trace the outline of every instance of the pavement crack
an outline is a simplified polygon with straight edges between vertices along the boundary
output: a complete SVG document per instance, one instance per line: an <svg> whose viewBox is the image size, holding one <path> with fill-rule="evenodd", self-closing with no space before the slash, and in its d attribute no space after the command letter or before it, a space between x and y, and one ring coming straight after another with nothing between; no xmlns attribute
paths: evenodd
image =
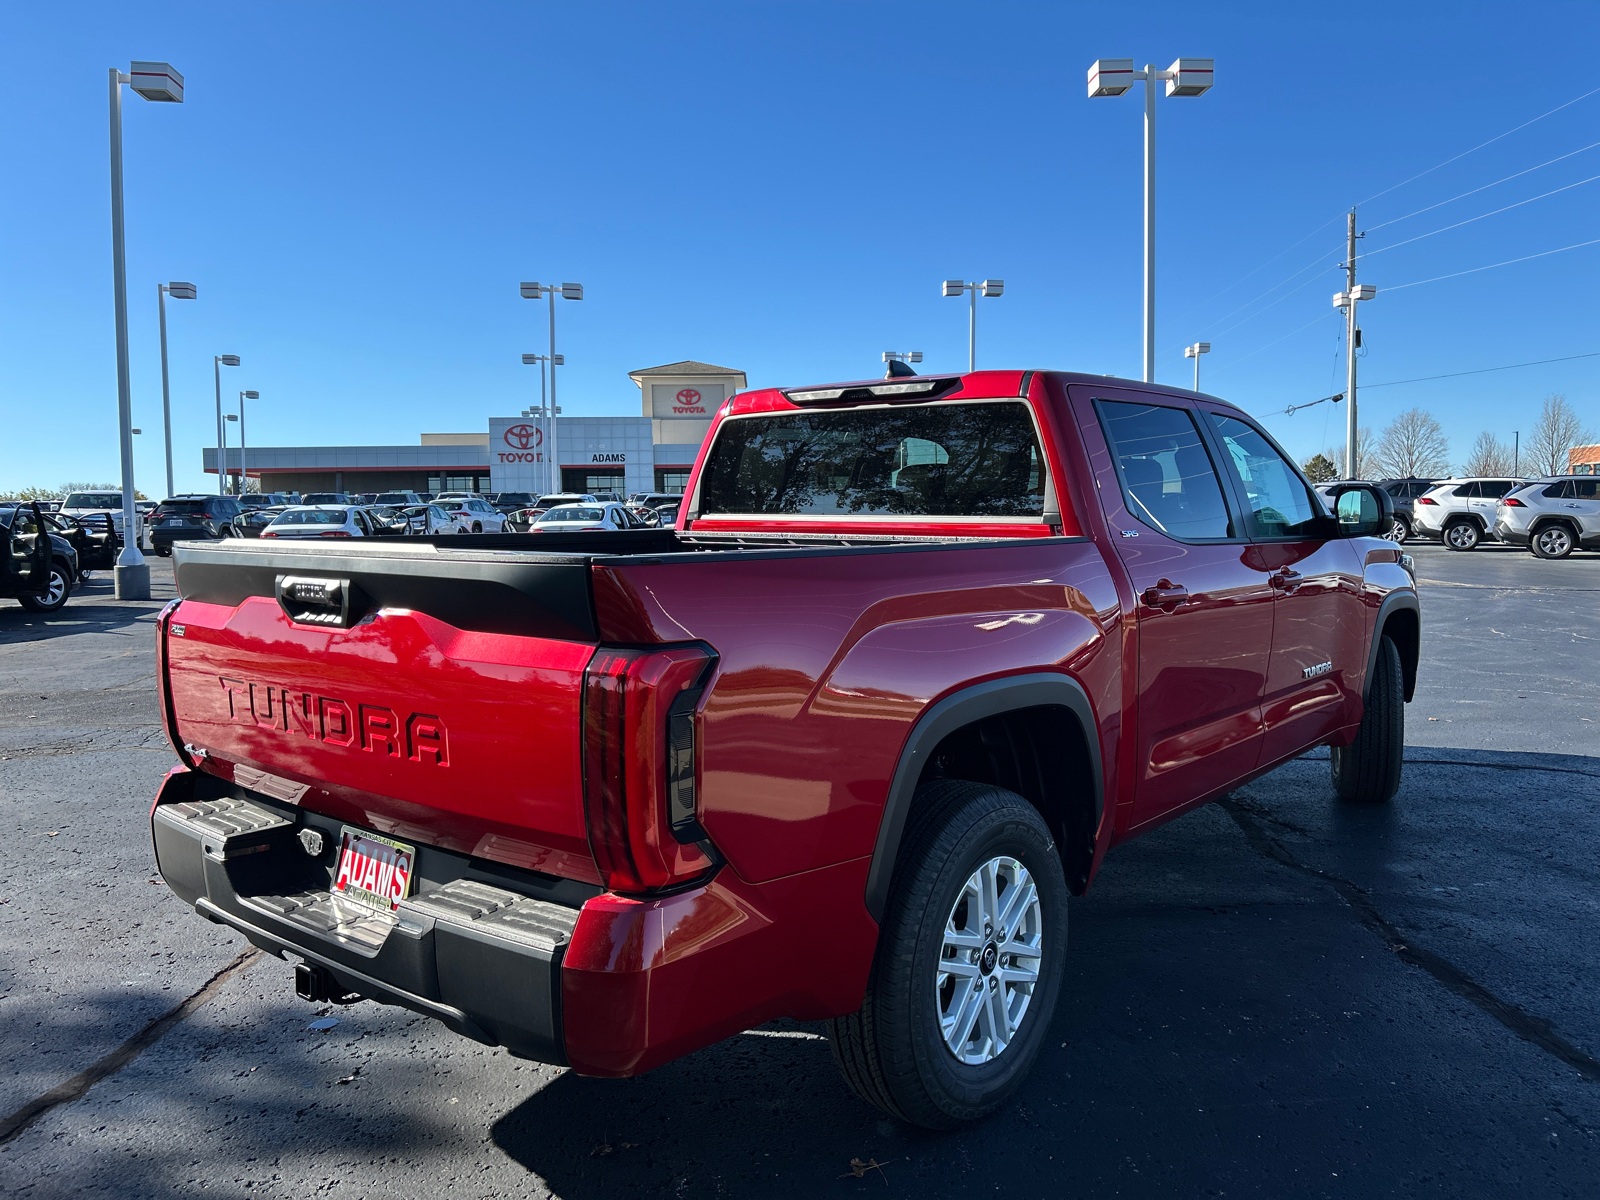
<svg viewBox="0 0 1600 1200"><path fill-rule="evenodd" d="M1589 1082L1600 1082L1600 1062L1557 1034L1551 1022L1499 997L1443 957L1411 943L1404 933L1381 914L1365 890L1352 882L1300 861L1259 823L1253 809L1229 797L1218 802L1240 828L1253 850L1277 863L1327 884L1341 896L1368 929L1377 935L1399 959L1426 972L1447 989L1481 1009L1519 1037L1535 1045L1570 1066Z"/></svg>
<svg viewBox="0 0 1600 1200"><path fill-rule="evenodd" d="M177 1006L155 1019L115 1049L87 1068L11 1113L0 1120L0 1146L10 1142L46 1113L59 1106L79 1099L98 1082L120 1071L169 1032L175 1026L215 996L226 982L253 964L262 952L252 947L235 958Z"/></svg>

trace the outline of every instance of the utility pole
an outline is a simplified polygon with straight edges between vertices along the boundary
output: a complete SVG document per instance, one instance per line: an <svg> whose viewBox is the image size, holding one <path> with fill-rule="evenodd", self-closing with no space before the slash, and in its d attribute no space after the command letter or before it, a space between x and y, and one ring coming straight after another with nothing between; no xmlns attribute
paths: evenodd
<svg viewBox="0 0 1600 1200"><path fill-rule="evenodd" d="M1346 272L1347 276L1347 292L1352 298L1346 306L1347 316L1346 342L1347 346L1347 434L1346 479L1358 479L1358 424L1356 382L1357 365L1356 354L1356 304L1353 298L1356 287L1356 211L1354 206L1348 215Z"/></svg>
<svg viewBox="0 0 1600 1200"><path fill-rule="evenodd" d="M1347 288L1332 297L1334 306L1343 310L1346 316L1347 382L1345 397L1347 404L1347 443L1344 478L1358 479L1358 440L1359 432L1356 389L1357 369L1356 353L1360 339L1356 308L1358 302L1372 299L1378 289L1372 285L1356 285L1356 242L1361 235L1356 232L1356 212L1353 207L1348 215L1347 259L1346 264Z"/></svg>

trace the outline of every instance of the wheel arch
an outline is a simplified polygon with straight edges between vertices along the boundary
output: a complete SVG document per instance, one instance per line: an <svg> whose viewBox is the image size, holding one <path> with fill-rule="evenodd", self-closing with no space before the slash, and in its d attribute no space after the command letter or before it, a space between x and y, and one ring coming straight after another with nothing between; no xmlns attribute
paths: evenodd
<svg viewBox="0 0 1600 1200"><path fill-rule="evenodd" d="M1373 626L1374 633L1369 646L1366 671L1363 681L1362 697L1365 703L1376 670L1377 658L1382 638L1387 637L1394 642L1400 656L1404 681L1404 698L1408 703L1414 698L1420 654L1420 604L1415 593L1410 591L1393 592L1383 600Z"/></svg>
<svg viewBox="0 0 1600 1200"><path fill-rule="evenodd" d="M865 900L869 913L881 923L902 837L918 786L929 776L967 779L1005 787L1022 795L1039 809L1054 833L1070 888L1079 895L1086 887L1104 807L1104 776L1094 709L1083 687L1069 676L1052 672L1033 672L989 681L956 691L930 707L915 724L904 745L890 785L867 878Z"/></svg>
<svg viewBox="0 0 1600 1200"><path fill-rule="evenodd" d="M1528 532L1530 540L1542 529L1553 524L1559 524L1567 527L1577 542L1582 539L1581 523L1575 519L1564 514L1541 514L1530 524Z"/></svg>

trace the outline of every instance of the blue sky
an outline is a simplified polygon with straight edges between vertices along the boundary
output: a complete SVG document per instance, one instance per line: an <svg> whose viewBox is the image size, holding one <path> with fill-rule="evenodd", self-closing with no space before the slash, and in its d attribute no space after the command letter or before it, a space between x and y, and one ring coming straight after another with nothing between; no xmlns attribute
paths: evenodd
<svg viewBox="0 0 1600 1200"><path fill-rule="evenodd" d="M1063 367L1136 377L1140 359L1140 102L1085 98L1084 71L1094 57L1214 56L1217 85L1206 97L1159 100L1158 379L1188 381L1183 344L1210 339L1202 385L1260 415L1341 389L1339 322L1328 300L1341 284L1344 209L1362 200L1363 278L1382 290L1364 310L1363 380L1375 383L1599 351L1594 299L1600 244L1397 291L1390 288L1600 238L1600 146L1539 166L1600 140L1599 93L1400 187L1385 191L1588 90L1600 13L1594 4L1080 5L821 3L709 4L104 4L8 6L2 27L17 75L0 135L7 179L0 205L0 488L117 476L106 128L106 68L138 58L172 61L188 80L183 106L126 101L128 266L138 483L162 490L155 283L194 280L200 299L168 304L178 488L201 487L200 447L213 439L212 354L242 355L224 386L262 392L249 414L252 444L414 443L420 431L473 430L526 404L538 385L519 353L544 349L543 307L517 298L520 279L582 281L587 299L559 307L564 406L569 415L638 412L627 370L690 357L745 369L755 387L876 375L882 349L922 349L933 371L965 366L965 302L939 298L941 278L1005 278L1005 297L979 302L979 366ZM1458 461L1481 429L1526 431L1547 392L1566 392L1590 426L1600 426L1600 357L1366 392L1363 425L1419 404L1444 420ZM1325 405L1267 424L1302 457L1339 439L1343 408ZM1400 247L1393 244L1577 182L1568 190Z"/></svg>

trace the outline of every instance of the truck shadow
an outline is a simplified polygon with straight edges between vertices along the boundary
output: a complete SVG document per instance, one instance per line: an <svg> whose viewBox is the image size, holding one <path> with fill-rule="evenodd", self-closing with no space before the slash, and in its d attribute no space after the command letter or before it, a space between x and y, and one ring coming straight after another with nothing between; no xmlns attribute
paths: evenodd
<svg viewBox="0 0 1600 1200"><path fill-rule="evenodd" d="M13 600L0 600L0 646L55 639L83 633L135 633L134 624L142 619L149 624L162 606L176 595L169 570L152 570L152 601L118 601L115 596L112 575L109 571L93 573L89 580L74 588L65 605L54 613L32 613Z"/></svg>
<svg viewBox="0 0 1600 1200"><path fill-rule="evenodd" d="M1042 1055L1015 1101L984 1123L952 1134L930 1134L889 1118L848 1093L815 1026L778 1021L634 1080L599 1082L564 1073L493 1125L493 1143L568 1200L627 1195L813 1195L825 1187L949 1196L1100 1193L1130 1195L1279 1194L1321 1180L1380 1190L1425 1178L1455 1195L1492 1195L1521 1171L1553 1088L1570 1085L1565 1069L1391 954L1316 871L1353 878L1400 922L1437 923L1437 891L1414 881L1416 846L1442 818L1457 830L1478 824L1481 840L1448 850L1505 869L1505 839L1517 834L1548 847L1541 825L1569 821L1565 806L1585 809L1590 832L1600 760L1579 756L1415 748L1402 794L1389 807L1341 808L1328 792L1326 756L1297 761L1240 791L1232 803L1315 869L1299 872L1254 851L1231 811L1213 804L1115 851L1090 896L1075 903L1067 983ZM1513 871L1568 871L1541 852L1510 860ZM1537 997L1542 971L1573 967L1569 962L1514 966ZM1600 1125L1600 1098L1575 1092L1587 1129ZM1538 805L1507 805L1506 792L1514 786L1539 795ZM1507 1090L1524 1095L1526 1118L1507 1117ZM1600 1139L1579 1144L1583 1170L1593 1170ZM884 1164L857 1181L850 1160ZM1451 941L1437 924L1427 936L1448 952ZM1503 1164L1488 1173L1471 1166L1489 1158ZM1567 926L1565 915L1527 916ZM1586 1034L1600 1052L1600 1028Z"/></svg>

